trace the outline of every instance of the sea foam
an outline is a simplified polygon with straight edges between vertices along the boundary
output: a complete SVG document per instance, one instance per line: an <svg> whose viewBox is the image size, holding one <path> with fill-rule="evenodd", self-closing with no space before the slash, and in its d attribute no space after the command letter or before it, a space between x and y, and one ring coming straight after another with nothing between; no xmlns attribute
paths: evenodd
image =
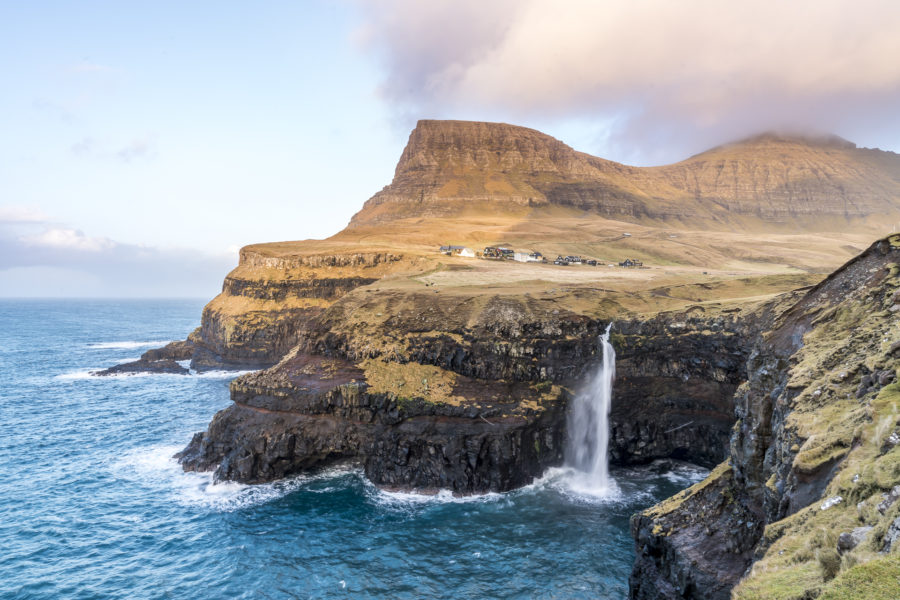
<svg viewBox="0 0 900 600"><path fill-rule="evenodd" d="M201 473L184 471L173 455L183 448L176 446L161 445L133 449L111 461L110 470L114 476L151 489L162 489L167 490L171 500L185 506L227 512L258 505L282 497L303 485L307 478L293 478L270 484L249 485L232 482L214 483L212 472Z"/></svg>
<svg viewBox="0 0 900 600"><path fill-rule="evenodd" d="M174 340L158 340L156 341L127 341L105 342L97 342L87 344L87 347L93 349L132 349L148 347L158 347L165 346Z"/></svg>
<svg viewBox="0 0 900 600"><path fill-rule="evenodd" d="M75 370L54 376L53 379L63 381L73 381L94 379L98 381L128 378L157 377L181 378L190 377L205 379L225 379L234 378L252 372L252 370L213 370L200 372L192 370L187 374L140 372L132 373L117 373L103 376L96 374L108 367L94 367Z"/></svg>

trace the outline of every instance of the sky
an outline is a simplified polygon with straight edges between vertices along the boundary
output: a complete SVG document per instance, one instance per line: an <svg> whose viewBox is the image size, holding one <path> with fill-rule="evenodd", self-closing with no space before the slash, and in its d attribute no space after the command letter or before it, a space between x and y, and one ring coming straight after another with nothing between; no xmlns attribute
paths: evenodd
<svg viewBox="0 0 900 600"><path fill-rule="evenodd" d="M719 144L769 130L835 133L862 146L900 150L900 2L866 0L766 1L748 2L641 0L358 0L259 2L85 2L0 2L0 297L213 297L236 262L238 248L251 243L326 237L342 229L363 202L388 183L410 131L421 118L501 121L536 128L590 154L641 166L674 162Z"/></svg>

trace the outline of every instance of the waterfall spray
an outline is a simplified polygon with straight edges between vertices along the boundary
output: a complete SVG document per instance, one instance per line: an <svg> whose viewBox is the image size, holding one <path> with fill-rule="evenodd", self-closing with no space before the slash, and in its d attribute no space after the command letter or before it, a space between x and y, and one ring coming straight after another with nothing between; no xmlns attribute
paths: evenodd
<svg viewBox="0 0 900 600"><path fill-rule="evenodd" d="M615 352L609 341L610 330L611 322L598 340L602 351L602 362L586 386L575 398L569 417L567 461L577 472L577 486L593 493L602 495L608 493L615 484L609 479L608 468L609 414L611 403L612 386L615 373Z"/></svg>

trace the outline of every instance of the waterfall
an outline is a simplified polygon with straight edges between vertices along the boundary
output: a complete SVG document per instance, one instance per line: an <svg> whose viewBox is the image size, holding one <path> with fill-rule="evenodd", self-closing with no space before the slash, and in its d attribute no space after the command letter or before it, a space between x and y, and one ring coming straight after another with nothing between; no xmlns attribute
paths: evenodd
<svg viewBox="0 0 900 600"><path fill-rule="evenodd" d="M612 388L615 372L615 352L609 341L611 322L599 339L599 344L602 350L602 362L585 387L576 396L569 414L568 433L567 464L576 470L574 485L578 488L594 494L605 495L615 489L615 483L609 479L608 468L609 414L611 403Z"/></svg>

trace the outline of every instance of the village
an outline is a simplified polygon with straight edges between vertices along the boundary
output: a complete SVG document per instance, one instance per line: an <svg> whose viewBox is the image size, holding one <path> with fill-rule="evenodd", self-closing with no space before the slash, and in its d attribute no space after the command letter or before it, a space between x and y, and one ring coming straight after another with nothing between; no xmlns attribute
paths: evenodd
<svg viewBox="0 0 900 600"><path fill-rule="evenodd" d="M588 266L636 268L645 268L642 261L630 258L617 263L611 263L602 260L574 255L558 256L552 260L546 257L542 253L535 251L517 251L513 249L499 246L495 247L491 246L486 247L480 252L466 246L452 245L446 245L439 248L439 252L444 255L465 258L473 258L500 261L506 260L524 263L531 263L552 264L558 266L583 265Z"/></svg>

